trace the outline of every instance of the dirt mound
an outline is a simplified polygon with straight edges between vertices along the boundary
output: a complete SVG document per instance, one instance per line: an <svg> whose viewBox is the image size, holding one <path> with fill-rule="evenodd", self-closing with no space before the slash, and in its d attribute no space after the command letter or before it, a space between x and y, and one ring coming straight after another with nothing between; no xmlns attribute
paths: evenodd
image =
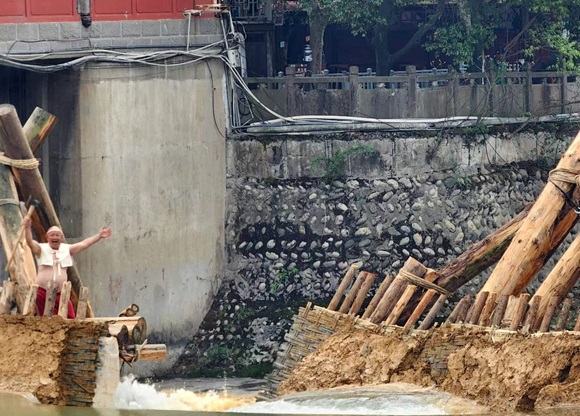
<svg viewBox="0 0 580 416"><path fill-rule="evenodd" d="M568 334L547 334L540 337L519 335L501 336L478 330L446 326L410 337L400 332L383 335L379 335L360 329L335 334L325 341L316 352L306 357L292 375L280 385L279 393L284 394L309 390L316 390L348 385L369 385L394 382L404 382L427 387L433 386L458 396L474 400L496 411L530 410L536 407L551 407L563 404L580 405L579 385L580 381L580 335Z"/></svg>

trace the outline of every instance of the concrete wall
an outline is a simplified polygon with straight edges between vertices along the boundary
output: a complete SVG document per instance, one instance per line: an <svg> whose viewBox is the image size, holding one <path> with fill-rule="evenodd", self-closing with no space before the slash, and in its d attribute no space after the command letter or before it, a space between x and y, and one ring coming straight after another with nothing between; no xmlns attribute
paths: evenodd
<svg viewBox="0 0 580 416"><path fill-rule="evenodd" d="M131 303L138 303L156 342L178 343L195 331L208 309L218 288L224 268L223 242L225 202L225 86L223 65L208 60L209 66L203 64L166 68L92 64L79 71L62 72L46 77L29 73L29 86L46 93L37 102L60 119L49 141L44 166L51 195L67 236L73 242L94 234L104 225L113 229L113 237L97 244L76 257L82 279L90 289L90 298L98 316L114 316Z"/></svg>

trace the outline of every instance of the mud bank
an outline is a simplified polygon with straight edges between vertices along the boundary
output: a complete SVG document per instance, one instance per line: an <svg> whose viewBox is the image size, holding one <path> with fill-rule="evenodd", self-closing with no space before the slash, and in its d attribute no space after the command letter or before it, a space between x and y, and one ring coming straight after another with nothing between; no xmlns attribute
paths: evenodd
<svg viewBox="0 0 580 416"><path fill-rule="evenodd" d="M97 365L98 339L108 334L106 326L89 322L66 320L59 318L28 317L20 316L0 316L0 390L21 393L32 393L42 404L67 405L91 405L95 388L95 374Z"/></svg>
<svg viewBox="0 0 580 416"><path fill-rule="evenodd" d="M300 366L279 387L280 394L331 388L350 385L358 386L402 382L428 387L434 387L457 396L473 400L495 412L512 411L525 411L563 405L580 405L580 333L553 333L540 336L524 336L520 334L509 334L491 333L475 328L447 326L424 332L415 332L412 337L397 331L382 336L358 328L335 334L325 341L316 352L304 358Z"/></svg>

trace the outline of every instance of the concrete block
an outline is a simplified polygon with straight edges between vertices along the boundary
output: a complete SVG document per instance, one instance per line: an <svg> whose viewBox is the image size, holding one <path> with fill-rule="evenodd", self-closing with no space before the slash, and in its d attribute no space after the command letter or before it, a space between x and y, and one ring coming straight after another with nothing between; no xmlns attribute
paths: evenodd
<svg viewBox="0 0 580 416"><path fill-rule="evenodd" d="M61 39L60 25L57 23L41 23L38 25L39 39L44 40L57 40Z"/></svg>
<svg viewBox="0 0 580 416"><path fill-rule="evenodd" d="M51 41L47 40L46 41L29 43L29 52L34 53L47 53L52 51Z"/></svg>
<svg viewBox="0 0 580 416"><path fill-rule="evenodd" d="M82 24L79 22L61 23L61 38L66 40L71 39L81 39L81 30Z"/></svg>
<svg viewBox="0 0 580 416"><path fill-rule="evenodd" d="M16 40L27 41L34 41L39 40L39 29L38 24L19 24L16 28Z"/></svg>
<svg viewBox="0 0 580 416"><path fill-rule="evenodd" d="M110 49L112 45L112 40L109 38L98 38L96 39L91 39L91 44L93 48L98 49Z"/></svg>
<svg viewBox="0 0 580 416"><path fill-rule="evenodd" d="M140 21L125 21L121 22L121 35L124 37L129 37L142 36L142 22Z"/></svg>
<svg viewBox="0 0 580 416"><path fill-rule="evenodd" d="M221 34L221 27L218 19L197 18L193 20L192 25L192 33L198 35L212 35Z"/></svg>
<svg viewBox="0 0 580 416"><path fill-rule="evenodd" d="M161 36L183 35L187 33L187 21L181 20L163 20L160 25L161 27Z"/></svg>
<svg viewBox="0 0 580 416"><path fill-rule="evenodd" d="M100 22L101 30L101 37L113 38L116 37L121 37L121 22Z"/></svg>
<svg viewBox="0 0 580 416"><path fill-rule="evenodd" d="M118 38L112 38L111 41L111 47L114 48L120 48L125 49L129 47L131 45L132 39Z"/></svg>
<svg viewBox="0 0 580 416"><path fill-rule="evenodd" d="M102 22L94 22L87 28L85 28L85 27L81 25L81 37L84 38L101 38L102 36Z"/></svg>
<svg viewBox="0 0 580 416"><path fill-rule="evenodd" d="M142 36L160 36L161 34L161 22L159 21L143 21L142 24Z"/></svg>
<svg viewBox="0 0 580 416"><path fill-rule="evenodd" d="M15 42L0 42L0 53L6 53L10 47Z"/></svg>
<svg viewBox="0 0 580 416"><path fill-rule="evenodd" d="M0 42L3 41L12 41L16 40L16 25L14 24L0 24Z"/></svg>

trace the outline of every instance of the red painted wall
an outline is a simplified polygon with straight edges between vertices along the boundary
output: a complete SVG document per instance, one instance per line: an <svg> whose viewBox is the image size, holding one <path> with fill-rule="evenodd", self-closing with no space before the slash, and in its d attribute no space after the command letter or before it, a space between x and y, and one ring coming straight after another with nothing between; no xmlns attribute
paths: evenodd
<svg viewBox="0 0 580 416"><path fill-rule="evenodd" d="M127 20L183 19L182 11L186 9L198 9L198 6L218 2L213 0L92 0L92 17L94 21ZM76 10L76 0L0 0L0 23L54 22L71 21L79 20ZM205 17L213 17L213 14L209 13Z"/></svg>

